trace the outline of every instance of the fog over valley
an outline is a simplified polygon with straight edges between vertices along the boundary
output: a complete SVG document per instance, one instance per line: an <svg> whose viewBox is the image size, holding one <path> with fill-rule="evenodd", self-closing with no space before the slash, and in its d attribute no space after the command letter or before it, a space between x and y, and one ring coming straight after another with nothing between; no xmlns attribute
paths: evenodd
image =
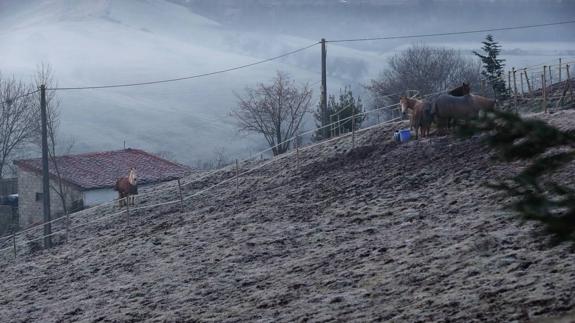
<svg viewBox="0 0 575 323"><path fill-rule="evenodd" d="M0 0L0 72L31 83L38 64L45 63L52 65L59 88L125 84L177 78L212 72L249 64L308 46L324 38L328 40L451 32L547 23L572 19L575 9L574 1L412 1L294 0L290 1L172 0ZM269 82L279 70L287 72L297 84L309 83L313 90L314 108L320 96L321 65L320 46L315 46L284 58L224 73L182 81L131 87L58 91L57 96L61 102L60 138L75 141L71 152L82 152L120 149L126 146L163 154L190 166L200 160L211 160L223 152L230 158L246 158L250 153L267 148L260 136L240 133L230 112L239 103L236 95L260 82ZM417 44L454 48L471 57L471 50L479 50L487 32L450 36L356 42L327 43L328 94L338 94L341 87L350 86L371 108L369 94L363 86L379 75L386 65L386 59L401 50ZM507 67L556 62L558 57L575 60L575 37L572 25L492 32L502 46L502 54ZM314 129L311 113L305 122L304 130ZM38 152L28 151L22 154L34 155Z"/></svg>

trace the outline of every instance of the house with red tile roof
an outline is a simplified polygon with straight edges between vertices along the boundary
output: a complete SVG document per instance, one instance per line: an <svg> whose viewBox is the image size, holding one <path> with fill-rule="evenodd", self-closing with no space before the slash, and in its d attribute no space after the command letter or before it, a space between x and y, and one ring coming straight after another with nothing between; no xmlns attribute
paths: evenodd
<svg viewBox="0 0 575 323"><path fill-rule="evenodd" d="M50 161L49 170L51 180L50 187L51 212L54 218L63 214L64 208L59 192L62 192L69 213L84 208L111 201L117 198L117 192L113 189L118 178L127 176L130 168L136 168L139 186L148 186L181 178L191 173L191 168L164 159L139 149L124 149L124 150L101 152L62 156L56 158L56 163ZM17 167L18 179L20 227L24 228L43 221L42 162L40 158L13 161ZM59 182L63 184L59 190Z"/></svg>

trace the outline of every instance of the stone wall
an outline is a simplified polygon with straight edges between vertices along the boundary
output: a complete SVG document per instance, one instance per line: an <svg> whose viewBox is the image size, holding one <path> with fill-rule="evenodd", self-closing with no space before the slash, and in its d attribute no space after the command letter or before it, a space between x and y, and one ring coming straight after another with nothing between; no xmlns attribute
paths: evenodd
<svg viewBox="0 0 575 323"><path fill-rule="evenodd" d="M23 229L32 225L43 223L43 202L42 198L37 199L37 193L41 194L43 190L42 181L42 176L36 173L18 168L19 205L20 228ZM53 187L57 187L57 182L51 179L51 189L50 193L51 211L52 218L55 218L63 214L63 209L61 200L58 194L54 191ZM82 200L83 193L70 185L65 185L66 204L70 210L74 201Z"/></svg>

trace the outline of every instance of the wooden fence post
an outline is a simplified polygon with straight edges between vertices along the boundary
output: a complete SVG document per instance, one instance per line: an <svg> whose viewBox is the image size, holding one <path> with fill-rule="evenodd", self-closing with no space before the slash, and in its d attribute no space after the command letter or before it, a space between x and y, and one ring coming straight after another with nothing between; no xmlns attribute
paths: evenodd
<svg viewBox="0 0 575 323"><path fill-rule="evenodd" d="M300 165L299 152L298 135L296 135L295 139L296 157L297 172L299 173L300 171Z"/></svg>
<svg viewBox="0 0 575 323"><path fill-rule="evenodd" d="M508 71L508 83L507 81L508 86L508 88L507 86L509 96L511 96L511 90L512 92L511 85L511 71Z"/></svg>
<svg viewBox="0 0 575 323"><path fill-rule="evenodd" d="M13 239L12 238L13 242L13 245L14 259L18 258L17 257L16 240L16 232L14 232L12 237Z"/></svg>
<svg viewBox="0 0 575 323"><path fill-rule="evenodd" d="M237 158L236 161L236 193L239 197L239 164Z"/></svg>
<svg viewBox="0 0 575 323"><path fill-rule="evenodd" d="M353 109L352 112L352 149L356 148L355 147L355 109Z"/></svg>
<svg viewBox="0 0 575 323"><path fill-rule="evenodd" d="M130 224L130 212L129 201L127 197L125 197L124 200L126 204L127 216L127 222L129 226Z"/></svg>
<svg viewBox="0 0 575 323"><path fill-rule="evenodd" d="M515 110L516 114L518 111L517 96L517 92L516 75L516 71L514 66L512 69L513 79L513 83L514 101Z"/></svg>
<svg viewBox="0 0 575 323"><path fill-rule="evenodd" d="M544 72L541 76L542 88L542 108L545 113L547 113L546 95L546 91L545 84L546 80L545 79L545 74Z"/></svg>
<svg viewBox="0 0 575 323"><path fill-rule="evenodd" d="M569 90L572 103L574 99L573 97L573 94L571 82L570 71L569 72L570 65L568 64L566 64L566 75L567 79L565 80L568 82Z"/></svg>
<svg viewBox="0 0 575 323"><path fill-rule="evenodd" d="M553 84L552 78L552 74L551 65L548 66L549 74L549 85L552 86Z"/></svg>
<svg viewBox="0 0 575 323"><path fill-rule="evenodd" d="M524 73L530 97L533 97L532 91L532 87L529 80L527 73L527 70L528 69L524 68Z"/></svg>
<svg viewBox="0 0 575 323"><path fill-rule="evenodd" d="M543 67L543 75L542 88L546 87L547 77L547 67L545 64Z"/></svg>
<svg viewBox="0 0 575 323"><path fill-rule="evenodd" d="M525 97L524 84L523 77L523 73L520 72L519 75L520 75L520 79L521 93L521 97L523 98Z"/></svg>
<svg viewBox="0 0 575 323"><path fill-rule="evenodd" d="M70 220L69 214L70 213L66 212L66 243L68 243L69 242Z"/></svg>
<svg viewBox="0 0 575 323"><path fill-rule="evenodd" d="M177 180L179 193L180 203L180 208L181 208L180 212L183 213L184 213L183 193L182 192L181 180L179 179Z"/></svg>
<svg viewBox="0 0 575 323"><path fill-rule="evenodd" d="M563 81L562 80L562 60L563 59L559 58L559 63L558 74L559 82Z"/></svg>
<svg viewBox="0 0 575 323"><path fill-rule="evenodd" d="M333 121L333 115L330 115L330 128L331 132L330 130L331 136L329 137L334 137L335 131L335 125Z"/></svg>

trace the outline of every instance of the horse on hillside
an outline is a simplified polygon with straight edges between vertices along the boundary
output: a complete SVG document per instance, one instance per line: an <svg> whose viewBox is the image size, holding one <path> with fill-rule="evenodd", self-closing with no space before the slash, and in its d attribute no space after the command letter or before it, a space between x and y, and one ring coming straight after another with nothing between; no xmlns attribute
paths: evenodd
<svg viewBox="0 0 575 323"><path fill-rule="evenodd" d="M411 124L415 131L415 136L417 140L419 132L421 132L422 137L429 136L430 127L433 119L431 114L432 110L432 105L428 102L410 98L401 95L400 100L401 111L404 116L408 110L411 110L411 116L410 120Z"/></svg>
<svg viewBox="0 0 575 323"><path fill-rule="evenodd" d="M470 120L478 117L480 111L490 111L494 109L496 101L482 96L472 94L468 94L460 97L444 94L439 97L434 101L432 109L432 114L435 119L439 129L445 129L445 123L451 118L455 120Z"/></svg>
<svg viewBox="0 0 575 323"><path fill-rule="evenodd" d="M470 94L471 89L469 83L463 82L464 83L460 86L449 91L448 92L449 95L459 97ZM447 123L447 127L449 130L452 126L452 122L456 121L452 118L448 118Z"/></svg>
<svg viewBox="0 0 575 323"><path fill-rule="evenodd" d="M127 177L122 177L117 179L114 190L118 191L119 197L119 207L121 208L125 205L134 205L135 197L138 193L137 182L137 176L135 168L131 168Z"/></svg>

